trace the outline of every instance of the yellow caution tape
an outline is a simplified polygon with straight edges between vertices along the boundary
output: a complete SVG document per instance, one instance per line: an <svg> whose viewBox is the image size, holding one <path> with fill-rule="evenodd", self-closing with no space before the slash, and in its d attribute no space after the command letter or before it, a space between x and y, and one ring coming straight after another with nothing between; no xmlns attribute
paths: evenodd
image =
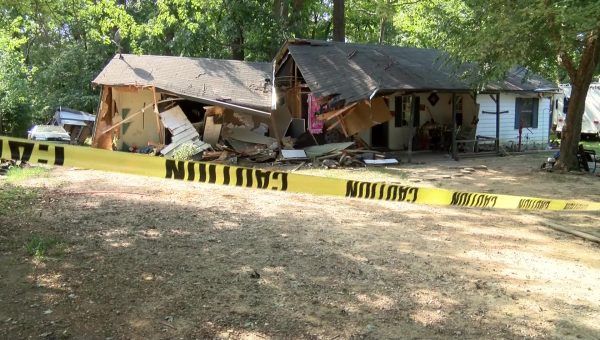
<svg viewBox="0 0 600 340"><path fill-rule="evenodd" d="M95 149L84 147L32 141L0 136L0 159L10 159L50 165L75 167L197 182L261 189L301 193L342 196L347 197L446 206L533 210L568 210L591 211L600 210L600 203L590 201L549 199L518 196L453 191L436 188L406 186L382 182L367 182L314 176L201 162L179 161L165 158Z"/></svg>

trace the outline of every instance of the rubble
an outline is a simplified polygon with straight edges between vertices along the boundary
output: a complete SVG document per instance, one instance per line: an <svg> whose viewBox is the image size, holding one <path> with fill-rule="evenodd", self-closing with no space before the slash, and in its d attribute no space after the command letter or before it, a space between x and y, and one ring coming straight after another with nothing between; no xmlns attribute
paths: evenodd
<svg viewBox="0 0 600 340"><path fill-rule="evenodd" d="M319 134L314 134L307 130L304 119L292 118L285 111L283 122L285 129L280 126L278 131L272 131L272 126L267 121L220 106L204 106L204 112L196 111L180 103L170 103L165 107L155 110L156 116L160 121L159 128L164 128L160 143L148 142L146 146L140 147L134 145L127 148L131 152L168 157L180 160L208 161L229 164L237 164L241 161L256 163L301 163L328 168L347 167L358 167L397 164L398 160L391 158L380 152L370 150L368 144L357 137L348 138L338 128L330 129Z"/></svg>

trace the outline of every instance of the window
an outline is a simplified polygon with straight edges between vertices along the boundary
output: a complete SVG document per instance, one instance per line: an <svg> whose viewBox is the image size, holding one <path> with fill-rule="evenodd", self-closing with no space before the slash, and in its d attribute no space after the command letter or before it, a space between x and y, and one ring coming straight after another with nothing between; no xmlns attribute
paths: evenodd
<svg viewBox="0 0 600 340"><path fill-rule="evenodd" d="M410 121L411 115L412 100L416 101L414 103L413 126L416 127L420 126L420 96L397 96L394 98L395 102L394 103L395 127L401 127L408 126L408 122Z"/></svg>
<svg viewBox="0 0 600 340"><path fill-rule="evenodd" d="M405 105L406 101L405 100L404 101L402 96L398 96L394 97L394 105L395 127L402 127L407 125L409 117L407 113L411 111L405 109Z"/></svg>
<svg viewBox="0 0 600 340"><path fill-rule="evenodd" d="M515 129L524 128L538 128L538 114L539 98L516 98L515 119Z"/></svg>

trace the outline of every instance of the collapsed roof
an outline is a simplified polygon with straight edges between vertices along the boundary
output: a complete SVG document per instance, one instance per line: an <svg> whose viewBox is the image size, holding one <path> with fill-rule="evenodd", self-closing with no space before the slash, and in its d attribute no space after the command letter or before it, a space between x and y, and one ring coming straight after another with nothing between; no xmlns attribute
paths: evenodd
<svg viewBox="0 0 600 340"><path fill-rule="evenodd" d="M440 50L419 48L306 40L292 40L285 45L279 55L277 75L287 61L285 57L287 51L292 56L306 83L313 93L319 97L331 97L333 101L347 104L364 99L370 99L378 93L393 91L438 91L461 92L473 91L474 87L460 76L468 69L469 65L458 65L450 63L448 55ZM523 68L512 70L504 81L492 83L484 88L489 91L534 91L540 89L556 88L556 85L534 76L527 75Z"/></svg>
<svg viewBox="0 0 600 340"><path fill-rule="evenodd" d="M94 84L112 86L152 86L159 90L177 95L189 99L201 101L213 105L231 106L253 109L266 114L271 110L271 90L272 64L265 62L252 62L198 58L144 55L117 54L93 81Z"/></svg>

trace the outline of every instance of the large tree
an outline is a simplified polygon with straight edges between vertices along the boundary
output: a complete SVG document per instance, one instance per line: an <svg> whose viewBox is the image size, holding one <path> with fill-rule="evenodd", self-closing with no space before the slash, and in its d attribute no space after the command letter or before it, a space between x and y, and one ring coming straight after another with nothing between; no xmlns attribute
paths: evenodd
<svg viewBox="0 0 600 340"><path fill-rule="evenodd" d="M345 21L346 17L345 12L345 0L333 0L333 40L335 41L344 42L346 34L345 31Z"/></svg>
<svg viewBox="0 0 600 340"><path fill-rule="evenodd" d="M578 162L576 156L580 135L586 95L594 74L598 72L600 61L600 2L580 0L535 0L527 1L505 0L434 0L415 4L414 15L406 26L414 32L413 37L420 37L419 41L423 44L446 49L463 60L479 62L482 79L501 78L506 71L516 65L525 66L531 70L558 79L560 74L566 74L572 86L572 90L566 125L562 132L561 153L558 166L569 170L578 169Z"/></svg>

